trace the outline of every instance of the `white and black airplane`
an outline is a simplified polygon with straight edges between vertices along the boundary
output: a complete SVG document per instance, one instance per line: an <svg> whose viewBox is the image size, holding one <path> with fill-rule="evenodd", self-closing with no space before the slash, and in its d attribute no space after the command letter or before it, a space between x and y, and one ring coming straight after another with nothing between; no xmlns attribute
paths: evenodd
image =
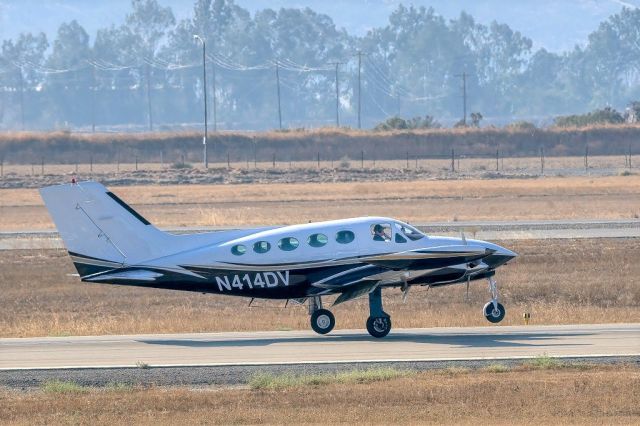
<svg viewBox="0 0 640 426"><path fill-rule="evenodd" d="M370 315L366 323L367 330L373 337L385 337L391 329L391 318L383 309L381 289L393 287L403 289L405 297L411 286L439 286L488 279L491 299L484 307L484 315L492 324L501 321L506 313L498 298L495 269L517 256L514 252L494 244L472 239L429 236L401 221L384 217L364 217L288 226L176 235L159 230L104 186L93 181L45 187L39 191L83 282L137 286L258 298L290 300L300 304L308 302L312 330L322 334L330 332L335 324L334 314L322 307L322 296L337 296L334 305L365 295L369 297Z"/></svg>

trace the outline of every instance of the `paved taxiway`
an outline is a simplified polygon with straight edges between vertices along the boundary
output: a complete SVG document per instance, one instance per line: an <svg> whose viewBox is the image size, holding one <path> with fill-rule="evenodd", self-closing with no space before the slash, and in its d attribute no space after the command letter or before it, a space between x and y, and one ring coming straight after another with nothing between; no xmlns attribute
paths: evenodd
<svg viewBox="0 0 640 426"><path fill-rule="evenodd" d="M545 355L561 357L620 357L640 355L640 324L608 324L602 325L534 326L503 326L460 328L396 329L384 339L375 339L359 330L338 330L326 336L320 336L310 331L152 335L27 338L0 339L0 370L21 369L91 368L128 367L144 364L152 366L199 366L337 363L498 359L516 359Z"/></svg>

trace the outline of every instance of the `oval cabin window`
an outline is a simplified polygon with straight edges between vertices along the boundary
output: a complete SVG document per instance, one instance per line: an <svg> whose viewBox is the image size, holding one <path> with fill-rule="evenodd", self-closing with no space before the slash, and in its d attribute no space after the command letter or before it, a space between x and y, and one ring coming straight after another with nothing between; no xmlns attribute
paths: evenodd
<svg viewBox="0 0 640 426"><path fill-rule="evenodd" d="M246 247L243 245L239 244L232 247L231 251L234 255L238 256L242 255L246 253Z"/></svg>
<svg viewBox="0 0 640 426"><path fill-rule="evenodd" d="M295 249L299 246L299 242L296 238L290 237L286 237L282 239L278 242L278 246L281 250L286 251L291 251Z"/></svg>
<svg viewBox="0 0 640 426"><path fill-rule="evenodd" d="M313 234L309 236L307 241L310 246L315 247L321 247L327 244L328 240L327 236L323 234L319 233L317 234Z"/></svg>
<svg viewBox="0 0 640 426"><path fill-rule="evenodd" d="M355 237L354 233L352 231L344 230L343 231L339 231L336 235L336 241L341 244L346 244L350 243L354 241Z"/></svg>
<svg viewBox="0 0 640 426"><path fill-rule="evenodd" d="M254 252L261 254L265 253L269 251L271 247L270 243L266 241L259 241L254 244L253 248Z"/></svg>

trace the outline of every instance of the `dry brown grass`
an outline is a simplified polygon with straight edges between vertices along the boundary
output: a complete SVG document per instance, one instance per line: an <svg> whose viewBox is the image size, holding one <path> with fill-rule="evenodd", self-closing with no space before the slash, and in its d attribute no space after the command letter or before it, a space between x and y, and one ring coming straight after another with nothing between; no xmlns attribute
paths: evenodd
<svg viewBox="0 0 640 426"><path fill-rule="evenodd" d="M620 125L615 126L595 126L582 128L513 129L483 128L414 130L410 131L377 132L331 128L302 131L249 133L245 132L218 132L209 136L209 142L219 154L230 152L232 156L244 159L247 155L251 156L255 151L260 159L269 159L274 152L298 160L312 160L319 151L326 158L332 156L337 159L345 155L358 159L362 150L377 154L380 158L399 159L404 157L406 151L422 156L449 155L451 148L455 148L457 152L487 155L493 155L497 148L506 153L536 155L540 147L544 146L548 155L582 155L587 144L591 153L600 155L623 154L631 144L636 154L640 125ZM26 164L39 162L43 156L57 163L72 163L80 158L87 162L90 155L98 162L115 162L117 157L130 158L139 155L147 161L157 161L161 149L168 160L173 162L182 155L192 158L200 158L202 136L200 132L162 132L133 134L129 133L75 134L68 132L12 132L0 134L0 158L5 158L9 162Z"/></svg>
<svg viewBox="0 0 640 426"><path fill-rule="evenodd" d="M287 388L279 390L219 389L127 389L114 391L92 390L80 393L58 393L1 391L0 396L0 419L6 424L203 424L298 424L302 423L319 424L347 423L352 424L564 424L637 424L640 420L640 373L637 367L623 366L585 369L538 370L519 369L507 372L471 372L459 371L425 372L381 382L358 384L336 384Z"/></svg>
<svg viewBox="0 0 640 426"><path fill-rule="evenodd" d="M284 301L256 301L251 309L247 307L249 299L161 290L81 283L76 278L65 275L75 271L65 251L4 251L0 259L0 337L11 337L148 333L236 331L309 329L306 308L293 306L284 309ZM531 312L533 324L640 322L640 264L637 260L640 244L639 239L597 239L585 240L512 241L501 243L522 255L515 262L500 269L497 276L507 313L504 324L512 325L522 324L522 313ZM485 282L472 283L469 303L465 302L465 291L462 285L431 289L412 289L407 303L403 305L400 290L385 290L385 310L393 316L394 327L471 326L488 325L480 310L489 297ZM363 328L369 311L365 298L333 307L337 328Z"/></svg>
<svg viewBox="0 0 640 426"><path fill-rule="evenodd" d="M125 200L129 202L153 223L162 227L187 226L233 226L301 223L311 221L368 215L390 216L416 223L433 221L472 220L516 220L594 218L632 218L640 216L640 176L616 176L596 178L585 177L530 179L462 180L442 180L403 182L369 182L347 183L221 185L133 186L112 188ZM0 230L53 229L52 225L36 189L1 189L0 194Z"/></svg>

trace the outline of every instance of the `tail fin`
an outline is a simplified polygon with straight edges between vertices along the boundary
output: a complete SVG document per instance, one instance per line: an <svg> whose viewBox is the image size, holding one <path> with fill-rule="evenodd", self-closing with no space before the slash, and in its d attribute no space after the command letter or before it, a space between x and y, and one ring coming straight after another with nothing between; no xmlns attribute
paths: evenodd
<svg viewBox="0 0 640 426"><path fill-rule="evenodd" d="M66 247L72 256L80 275L84 276L95 271L133 264L140 261L161 256L170 242L171 236L159 230L104 186L96 182L83 182L76 184L59 185L42 188L40 193ZM80 264L84 264L82 271Z"/></svg>

